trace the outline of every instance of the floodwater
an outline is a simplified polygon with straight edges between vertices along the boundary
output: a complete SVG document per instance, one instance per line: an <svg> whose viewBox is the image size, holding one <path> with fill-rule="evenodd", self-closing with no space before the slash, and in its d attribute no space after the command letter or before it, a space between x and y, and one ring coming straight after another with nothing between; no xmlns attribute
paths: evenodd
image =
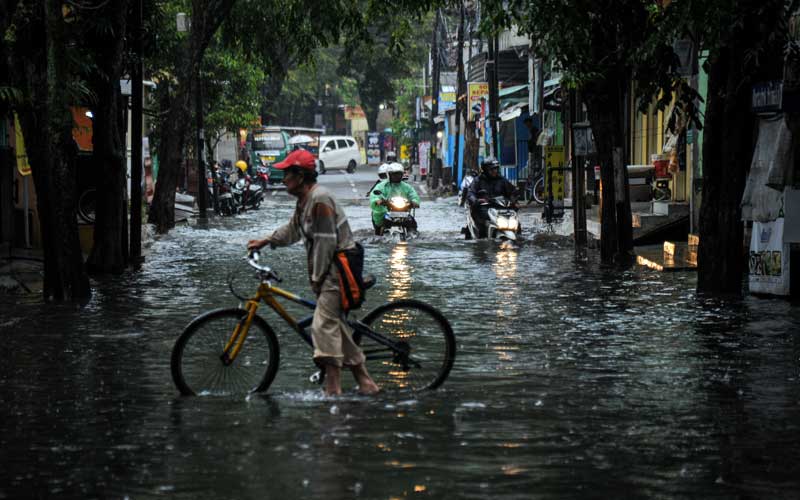
<svg viewBox="0 0 800 500"><path fill-rule="evenodd" d="M288 218L292 203L277 196L255 213L178 228L153 244L141 274L96 283L92 301L83 308L0 299L3 360L0 364L0 498L313 498L699 498L800 498L800 309L786 301L754 298L726 300L697 297L693 272L664 274L641 268L624 271L602 268L593 260L576 262L568 240L549 234L526 213L523 243L502 248L491 242L465 242L457 232L463 217L452 199L428 203L417 213L422 237L402 246L372 238L366 206L347 206L356 237L366 245L369 270L380 279L368 299L365 311L388 299L411 297L432 303L447 315L455 330L458 351L454 369L441 390L418 394L389 391L372 398L357 396L349 385L343 398L325 398L307 378L314 371L308 347L265 309L261 310L279 334L282 366L266 395L180 397L172 384L168 363L173 342L192 317L210 309L238 305L227 289L226 277L233 272L235 288L250 292L257 284L243 259L246 240L265 234ZM263 255L284 277L283 287L309 297L302 244Z"/></svg>

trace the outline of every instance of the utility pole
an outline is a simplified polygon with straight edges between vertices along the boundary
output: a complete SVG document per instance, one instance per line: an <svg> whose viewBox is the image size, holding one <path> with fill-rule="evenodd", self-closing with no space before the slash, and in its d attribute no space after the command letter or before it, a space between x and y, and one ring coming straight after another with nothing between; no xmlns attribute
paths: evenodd
<svg viewBox="0 0 800 500"><path fill-rule="evenodd" d="M434 189L438 187L439 178L441 174L436 158L437 154L437 126L434 119L438 116L438 97L440 86L439 30L441 19L440 11L438 8L436 13L431 52L432 54L432 87L431 91L432 99L431 122L431 138L430 159L431 181L430 185Z"/></svg>
<svg viewBox="0 0 800 500"><path fill-rule="evenodd" d="M499 160L498 126L499 110L499 87L497 70L499 55L499 49L498 36L496 33L489 36L489 59L487 62L487 71L489 79L489 114L487 117L491 128L492 146L492 156Z"/></svg>
<svg viewBox="0 0 800 500"><path fill-rule="evenodd" d="M196 115L197 151L198 191L199 219L206 219L207 197L207 183L205 171L204 152L204 120L201 72L202 58L197 61L196 80Z"/></svg>
<svg viewBox="0 0 800 500"><path fill-rule="evenodd" d="M456 105L455 116L455 131L454 176L457 184L460 179L462 173L462 169L459 151L460 147L461 123L462 113L466 106L466 88L464 72L463 50L464 40L465 6L462 0L460 7L460 16L457 39L458 40L457 57L456 63L457 67ZM460 98L464 94L464 101Z"/></svg>
<svg viewBox="0 0 800 500"><path fill-rule="evenodd" d="M143 166L142 151L143 112L142 105L143 95L142 34L143 12L142 0L134 0L132 26L133 38L132 44L133 54L133 65L131 73L131 129L131 178L129 260L134 269L138 269L143 261L141 252L142 202L142 170Z"/></svg>

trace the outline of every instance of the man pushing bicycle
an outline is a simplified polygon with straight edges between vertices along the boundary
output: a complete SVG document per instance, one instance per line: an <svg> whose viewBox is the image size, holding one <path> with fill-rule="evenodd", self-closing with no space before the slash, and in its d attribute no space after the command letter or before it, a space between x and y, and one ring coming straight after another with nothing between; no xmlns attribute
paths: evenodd
<svg viewBox="0 0 800 500"><path fill-rule="evenodd" d="M367 372L363 351L353 342L351 329L343 319L339 283L339 271L333 260L337 251L353 248L355 244L350 227L344 212L327 189L317 184L317 175L314 156L306 150L300 149L290 153L283 161L273 165L277 169L286 170L283 180L288 193L298 198L295 211L290 221L265 238L248 241L248 250L256 250L268 245L273 248L290 245L304 238L310 283L317 298L317 304L311 325L314 350L314 361L325 371L325 393L329 395L341 395L341 369L343 365L351 370L362 394L375 394L380 390Z"/></svg>

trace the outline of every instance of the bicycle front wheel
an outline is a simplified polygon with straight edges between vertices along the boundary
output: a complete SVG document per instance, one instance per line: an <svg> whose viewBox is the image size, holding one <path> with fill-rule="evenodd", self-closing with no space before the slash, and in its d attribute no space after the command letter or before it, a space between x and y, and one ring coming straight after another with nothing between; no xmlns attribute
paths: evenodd
<svg viewBox="0 0 800 500"><path fill-rule="evenodd" d="M176 342L171 355L171 370L174 383L183 395L242 394L265 391L272 382L277 372L279 361L279 346L274 332L264 320L258 316L254 317L241 350L233 361L224 361L223 352L235 329L247 316L247 310L233 308L212 311L196 318L185 329Z"/></svg>
<svg viewBox="0 0 800 500"><path fill-rule="evenodd" d="M354 341L362 348L367 359L367 367L374 380L383 389L408 389L413 390L434 389L444 382L453 366L456 350L455 337L451 326L445 317L435 308L421 301L410 299L386 303L369 312L361 322L366 325L379 336L391 343L392 347L356 330L354 334Z"/></svg>
<svg viewBox="0 0 800 500"><path fill-rule="evenodd" d="M533 198L539 205L544 204L546 200L544 180L544 177L540 177L535 183L532 189Z"/></svg>

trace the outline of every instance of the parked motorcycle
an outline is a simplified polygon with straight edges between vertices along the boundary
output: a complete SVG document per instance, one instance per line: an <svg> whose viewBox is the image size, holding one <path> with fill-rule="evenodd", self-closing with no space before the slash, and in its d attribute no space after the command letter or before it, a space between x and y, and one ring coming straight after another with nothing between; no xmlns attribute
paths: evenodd
<svg viewBox="0 0 800 500"><path fill-rule="evenodd" d="M232 186L231 190L235 201L240 211L251 209L258 209L264 198L264 189L260 184L252 182L250 176L241 174Z"/></svg>
<svg viewBox="0 0 800 500"><path fill-rule="evenodd" d="M384 220L383 224L384 230L384 234L402 241L418 236L417 225L414 215L414 209L409 200L401 196L396 196L387 200L387 205L388 211L384 216Z"/></svg>
<svg viewBox="0 0 800 500"><path fill-rule="evenodd" d="M475 209L486 216L475 221L473 209L467 208L467 225L464 231L466 239L473 239L488 238L492 239L516 241L520 228L517 209L513 202L503 197L497 197L490 199L482 199L477 202L479 206Z"/></svg>
<svg viewBox="0 0 800 500"><path fill-rule="evenodd" d="M236 205L229 181L229 174L221 168L216 170L217 204L216 211L219 215L226 216L234 215L237 211ZM214 184L215 180L212 173L208 178L209 198L210 202L213 203L214 195Z"/></svg>
<svg viewBox="0 0 800 500"><path fill-rule="evenodd" d="M269 182L269 167L267 166L261 165L256 168L256 174L255 178L257 183L261 186L263 190L267 189Z"/></svg>

